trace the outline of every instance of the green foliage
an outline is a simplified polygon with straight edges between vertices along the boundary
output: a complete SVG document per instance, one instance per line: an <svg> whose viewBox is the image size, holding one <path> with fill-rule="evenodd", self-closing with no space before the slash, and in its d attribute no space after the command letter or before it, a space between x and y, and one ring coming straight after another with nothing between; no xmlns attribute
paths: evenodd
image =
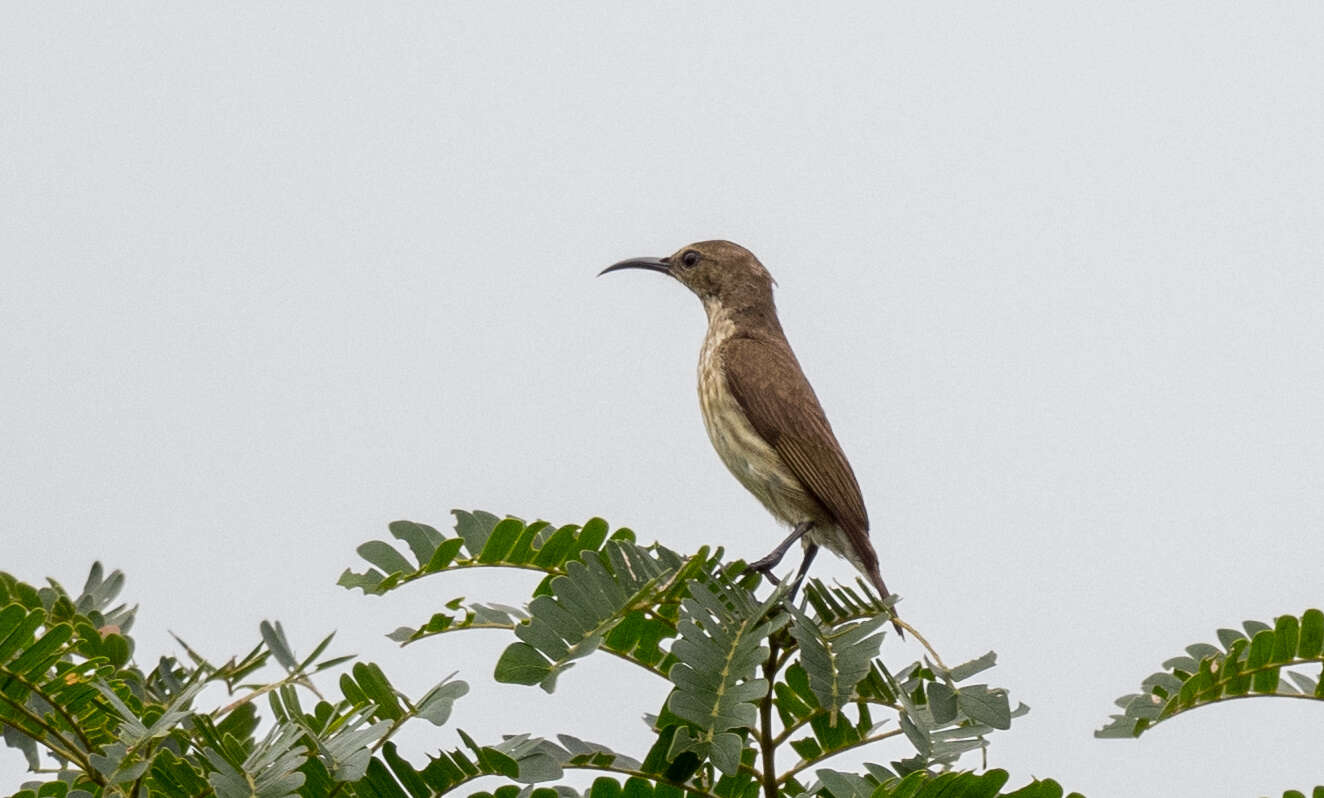
<svg viewBox="0 0 1324 798"><path fill-rule="evenodd" d="M888 772L903 775L927 769L952 767L964 753L987 748L987 735L1010 727L1011 720L1029 711L1023 704L1012 709L1005 691L982 684L961 684L992 667L997 659L993 652L949 669L926 659L892 671L877 657L866 660L867 670L858 678L861 656L875 646L870 632L885 625L887 604L878 600L862 582L857 589L840 586L829 587L813 579L806 588L806 603L816 609L812 622L828 630L817 643L801 644L800 662L787 667L783 680L774 684L774 704L785 730L780 735L803 760L787 775L793 776L819 759L852 748L903 735L915 749L912 756L893 761ZM823 702L833 679L851 685L855 719L839 723L831 701ZM820 649L837 647L838 667L846 676L838 675L824 660ZM897 725L874 722L871 708L897 714ZM808 631L801 631L802 639L811 639Z"/></svg>
<svg viewBox="0 0 1324 798"><path fill-rule="evenodd" d="M1312 607L1299 616L1282 615L1271 625L1258 621L1243 621L1242 630L1224 628L1217 630L1219 645L1197 643L1186 647L1185 654L1168 659L1161 666L1165 669L1142 680L1141 692L1123 696L1115 701L1123 713L1112 715L1110 723L1094 733L1099 738L1136 738L1158 723L1195 708L1229 700L1259 697L1276 697L1315 701L1324 700L1324 679L1317 675L1324 667L1324 612ZM1305 793L1288 789L1282 798L1305 798ZM1314 787L1310 798L1324 798L1324 786Z"/></svg>
<svg viewBox="0 0 1324 798"><path fill-rule="evenodd" d="M504 652L494 678L507 683L538 684L550 692L559 676L578 658L602 648L664 678L675 661L664 642L676 636L676 620L687 583L720 567L720 551L710 557L706 549L687 559L660 545L638 547L630 530L621 528L608 536L608 523L595 517L582 526L554 526L542 521L529 524L479 511L456 510L455 536L447 538L430 526L401 520L388 525L393 535L406 544L419 566L411 565L403 552L383 541L372 541L359 547L360 554L377 567L358 574L346 568L338 584L378 596L423 577L467 568L502 567L535 571L544 575L526 609L495 603L465 603L461 597L451 601L419 627L400 627L388 636L404 645L443 633L477 629L503 629L515 632L519 639ZM610 596L610 602L586 602L580 582L589 585L591 596Z"/></svg>
<svg viewBox="0 0 1324 798"><path fill-rule="evenodd" d="M142 687L142 675L122 669L132 650L131 641L125 636L133 621L133 610L121 605L109 608L124 579L117 571L106 580L99 564L93 567L82 593L73 598L57 582L38 589L0 572L0 725L4 726L6 743L21 750L33 769L39 764L39 740L52 755L107 783L126 778L136 765L129 759L133 749L147 741L141 724L127 729L121 737L119 712L125 700L135 701L134 690Z"/></svg>
<svg viewBox="0 0 1324 798"><path fill-rule="evenodd" d="M996 796L1013 796L1017 798L1064 798L1064 788L1052 780L1035 780L1025 786L1010 792L1000 792L1010 777L1004 770L990 770L979 774L967 771L935 774L922 771L913 773L902 779L879 785L875 778L826 770L818 773L825 793L833 798L992 798ZM1066 798L1083 798L1081 794L1072 792Z"/></svg>
<svg viewBox="0 0 1324 798"><path fill-rule="evenodd" d="M792 609L793 621L790 633L800 647L801 657L809 667L811 689L820 706L830 713L831 722L835 724L838 713L852 701L854 689L868 672L871 661L878 655L883 635L879 633L875 634L887 619L883 614L865 620L840 624L829 634L805 613Z"/></svg>
<svg viewBox="0 0 1324 798"><path fill-rule="evenodd" d="M1061 786L1053 780L1036 781L1010 792L999 791L1008 780L1008 774L1001 770L991 770L981 774L969 772L937 774L917 773L889 784L879 785L875 779L825 769L820 772L820 781L816 794L829 798L994 798L1001 796L1020 798L1069 798L1084 798L1078 793L1065 794ZM584 798L679 798L681 792L673 786L656 783L642 777L633 777L623 781L610 777L599 777L583 794ZM473 793L474 798L516 798L516 788L502 788L493 793ZM555 790L543 790L540 795L550 798L558 796Z"/></svg>
<svg viewBox="0 0 1324 798"><path fill-rule="evenodd" d="M659 545L639 546L628 529L609 534L606 523L594 518L582 527L529 523L479 512L456 511L455 535L448 537L415 522L393 522L391 532L409 551L378 540L359 551L376 568L342 574L341 585L381 595L425 576L471 567L514 567L544 574L526 608L454 599L419 628L398 628L390 637L406 645L441 634L477 629L504 629L516 636L494 667L496 680L555 689L557 676L575 660L601 649L669 680L674 687L658 715L649 717L658 738L638 768L624 783L601 781L594 789L642 790L639 779L693 792L724 796L766 794L771 782L778 794L795 795L827 788L801 783L801 775L841 752L893 738L910 742L915 751L871 772L875 784L952 767L964 752L986 749L988 736L1028 710L1022 705L1012 708L1004 690L964 682L994 664L992 653L950 670L926 659L892 672L879 658L888 607L861 582L857 588L808 583L799 606L789 605L777 590L760 600L752 593L762 581L739 562L723 563L721 550L683 557ZM799 759L767 778L765 749L789 748Z"/></svg>
<svg viewBox="0 0 1324 798"><path fill-rule="evenodd" d="M97 563L82 593L74 599L56 582L40 589L0 573L0 716L6 743L22 751L34 771L42 765L42 753L54 759L53 781L28 785L17 795L214 795L220 798L282 798L286 796L327 795L331 791L308 784L339 785L340 794L354 796L367 775L376 750L407 720L419 717L438 725L446 721L454 701L468 691L466 683L445 679L415 703L394 688L375 664L358 663L340 679L343 698L333 702L318 699L311 713L300 708L300 692L315 696L311 676L346 662L347 657L321 658L333 638L325 637L308 656L298 658L279 623L261 623L260 643L246 655L216 666L181 640L189 664L166 657L148 672L131 662L133 609L108 606L124 583L123 575L114 571L107 579ZM198 694L209 684L222 685L233 701L207 711L195 705ZM266 695L274 721L263 735L253 701ZM273 681L248 684L258 672L274 667L279 672Z"/></svg>
<svg viewBox="0 0 1324 798"><path fill-rule="evenodd" d="M550 593L535 596L528 606L528 618L513 629L520 642L509 645L497 664L495 678L501 682L539 685L548 692L553 691L557 676L577 659L595 651L608 633L630 613L644 611L665 595L682 564L677 556L665 549L655 554L624 540L612 540L601 551L583 550L580 560L565 563L565 573L551 578L548 586Z"/></svg>
<svg viewBox="0 0 1324 798"><path fill-rule="evenodd" d="M393 521L388 527L392 535L408 547L416 564L390 543L376 539L358 546L358 553L374 567L358 574L346 568L338 583L347 588L360 588L367 594L381 594L423 577L444 571L480 567L511 567L539 571L549 576L535 593L543 594L550 577L566 574L566 563L579 560L584 551L601 551L608 538L608 524L600 518L592 519L581 527L572 525L556 527L541 521L527 525L513 518L501 519L487 512L455 510L457 536L446 538L432 526L408 521ZM609 538L613 541L634 541L634 535L629 529L620 529Z"/></svg>
<svg viewBox="0 0 1324 798"><path fill-rule="evenodd" d="M1259 695L1324 701L1324 684L1317 674L1324 665L1324 612L1310 608L1300 616L1282 615L1271 625L1256 621L1245 621L1242 630L1218 629L1219 646L1199 642L1186 647L1186 653L1163 662L1163 670L1143 679L1140 693L1123 696L1115 702L1124 711L1094 735L1105 738L1138 737L1153 725L1193 708L1217 702Z"/></svg>
<svg viewBox="0 0 1324 798"><path fill-rule="evenodd" d="M641 547L628 529L612 531L602 519L562 527L458 510L453 535L406 520L389 525L395 543L373 540L358 547L369 568L342 574L339 584L379 596L422 578L470 568L516 568L541 574L525 606L452 599L418 627L400 627L388 636L404 645L472 629L501 629L512 638L492 669L497 681L556 689L558 676L582 658L602 651L667 681L671 690L656 715L646 717L657 737L640 759L566 734L552 739L516 734L486 745L455 729L459 742L415 765L401 756L392 738L407 724L445 725L468 686L449 675L416 699L398 690L379 665L327 655L330 635L301 657L278 622L262 622L254 648L217 665L180 639L182 658L164 657L150 671L135 663L131 607L111 605L125 581L96 567L77 598L53 582L40 589L0 573L0 720L7 744L20 750L48 780L24 785L27 796L210 795L220 798L423 797L453 793L477 778L492 779L499 798L567 798L579 792L557 784L573 769L599 773L585 795L738 798L937 796L1062 796L1061 788L1050 780L1005 793L1006 773L952 770L965 752L986 750L989 736L1023 713L1001 690L968 681L994 664L992 653L950 669L930 648L922 660L894 669L881 660L889 607L867 588L806 583L801 601L790 603L785 587L763 592L762 578L706 547L686 557L657 544ZM859 775L830 769L824 763L842 752L873 744L896 749L890 766L869 763ZM199 706L207 686L223 688L223 705ZM340 671L333 694L313 682L334 668Z"/></svg>
<svg viewBox="0 0 1324 798"><path fill-rule="evenodd" d="M769 690L768 680L755 678L755 672L770 652L764 644L771 633L786 624L786 615L773 609L779 607L784 591L779 589L760 605L751 594L734 586L715 584L711 587L697 581L690 584L690 595L682 603L682 616L678 626L680 636L671 649L678 659L668 674L674 688L666 705L671 714L687 723L676 727L666 758L672 762L682 753L691 752L701 759L708 756L722 773L730 777L739 770L744 739L739 732L755 729L758 702Z"/></svg>

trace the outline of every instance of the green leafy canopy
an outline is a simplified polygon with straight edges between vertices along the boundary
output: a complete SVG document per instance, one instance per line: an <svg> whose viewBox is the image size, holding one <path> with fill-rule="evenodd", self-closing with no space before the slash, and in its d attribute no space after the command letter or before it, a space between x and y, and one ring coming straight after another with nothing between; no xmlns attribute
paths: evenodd
<svg viewBox="0 0 1324 798"><path fill-rule="evenodd" d="M478 630L511 635L492 672L496 681L557 690L560 676L582 658L603 653L666 682L667 698L646 719L656 738L636 757L569 734L548 738L516 733L483 745L458 728L444 732L459 741L415 764L402 757L393 738L407 725L446 726L469 687L452 673L434 676L434 686L416 697L397 689L381 665L328 654L332 635L301 654L278 622L263 622L249 652L217 662L180 639L180 655L139 666L131 633L135 609L115 602L125 579L96 565L76 597L54 582L39 588L0 573L0 720L6 740L46 779L31 782L16 795L213 795L221 798L307 796L440 796L481 778L497 784L491 796L568 796L582 793L560 782L575 769L597 773L584 795L738 798L801 796L1062 796L1061 786L1039 780L1006 793L1006 772L956 770L964 753L987 750L990 738L1027 710L1011 704L1005 690L970 681L994 665L992 652L949 669L932 649L905 665L888 664L888 607L866 585L840 586L809 580L797 601L715 548L682 555L659 544L641 545L629 529L612 530L603 519L562 526L456 510L453 533L408 520L389 524L392 541L371 540L357 549L368 567L340 575L340 585L380 597L422 579L474 568L514 568L540 575L526 602L448 600L420 623L391 631L390 638L408 646L449 634ZM853 749L889 750L889 764L869 763L856 773L831 768L828 760ZM199 705L208 685L220 687L223 701Z"/></svg>

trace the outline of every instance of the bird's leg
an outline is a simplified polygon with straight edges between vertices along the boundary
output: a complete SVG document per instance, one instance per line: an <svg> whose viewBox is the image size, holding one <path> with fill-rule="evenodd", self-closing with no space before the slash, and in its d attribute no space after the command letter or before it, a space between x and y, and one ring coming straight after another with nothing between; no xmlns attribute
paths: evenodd
<svg viewBox="0 0 1324 798"><path fill-rule="evenodd" d="M809 568L819 549L819 545L811 543L806 549L801 565L793 581L791 589L786 600L793 602L796 594L809 569Z"/></svg>
<svg viewBox="0 0 1324 798"><path fill-rule="evenodd" d="M771 552L766 556L748 565L749 569L762 573L770 579L775 584L777 580L772 576L771 572L781 561L790 547L812 529L814 521L806 521L797 525L787 537Z"/></svg>

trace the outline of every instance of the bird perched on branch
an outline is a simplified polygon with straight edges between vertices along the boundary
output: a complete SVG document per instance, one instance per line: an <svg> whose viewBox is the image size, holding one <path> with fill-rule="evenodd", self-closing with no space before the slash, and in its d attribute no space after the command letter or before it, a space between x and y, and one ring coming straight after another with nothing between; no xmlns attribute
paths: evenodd
<svg viewBox="0 0 1324 798"><path fill-rule="evenodd" d="M783 332L776 313L771 275L751 252L732 242L717 240L694 243L664 258L634 258L616 263L599 274L626 269L647 269L671 276L700 297L709 323L699 359L698 390L703 419L711 442L729 471L778 519L793 530L771 553L749 566L775 580L771 573L793 543L803 537L807 548L795 584L804 577L820 545L853 563L884 599L890 595L880 573L877 555L869 540L867 513L855 475Z"/></svg>

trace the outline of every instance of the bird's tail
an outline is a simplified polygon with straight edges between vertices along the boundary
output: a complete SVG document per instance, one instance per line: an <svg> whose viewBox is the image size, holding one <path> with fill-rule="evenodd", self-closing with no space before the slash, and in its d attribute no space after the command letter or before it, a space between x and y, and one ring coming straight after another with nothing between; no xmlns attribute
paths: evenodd
<svg viewBox="0 0 1324 798"><path fill-rule="evenodd" d="M891 594L884 582L878 567L875 563L872 568L868 570L868 576L875 589L880 593L880 600L885 601ZM900 638L904 639L905 635L894 605L888 609L892 616L892 623Z"/></svg>

